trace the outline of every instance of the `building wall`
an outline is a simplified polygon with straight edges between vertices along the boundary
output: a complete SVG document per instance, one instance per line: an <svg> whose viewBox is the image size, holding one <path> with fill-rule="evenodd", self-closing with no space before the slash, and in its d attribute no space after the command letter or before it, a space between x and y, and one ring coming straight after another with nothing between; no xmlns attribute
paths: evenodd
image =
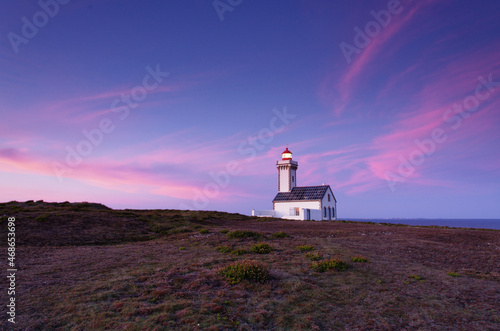
<svg viewBox="0 0 500 331"><path fill-rule="evenodd" d="M274 202L274 210L279 211L286 211L288 214L289 208L295 207L313 209L320 209L320 201L316 200L313 200L309 201L292 201Z"/></svg>
<svg viewBox="0 0 500 331"><path fill-rule="evenodd" d="M252 216L271 217L283 218L295 220L314 220L318 221L325 220L337 220L337 213L336 202L332 191L328 190L322 200L300 201L273 202L273 206L274 210L266 211L252 210ZM299 209L299 215L296 215L295 207ZM330 201L328 201L328 194L330 194ZM325 209L326 207L326 216L325 213Z"/></svg>
<svg viewBox="0 0 500 331"><path fill-rule="evenodd" d="M308 212L309 220L321 221L322 219L322 211L319 209L309 209L309 214ZM304 211L305 214L307 214L307 211ZM308 218L303 218L306 219Z"/></svg>
<svg viewBox="0 0 500 331"><path fill-rule="evenodd" d="M253 209L252 212L252 216L265 217L278 217L276 218L282 217L281 213L277 212L274 210L257 210Z"/></svg>
<svg viewBox="0 0 500 331"><path fill-rule="evenodd" d="M322 200L321 204L322 214L322 219L325 220L336 220L337 218L337 209L336 202L333 195L333 193L330 188L325 194L325 195ZM330 201L328 201L328 194L330 194ZM325 209L323 208L326 208L326 217L325 214Z"/></svg>
<svg viewBox="0 0 500 331"><path fill-rule="evenodd" d="M303 209L320 209L320 201L316 200L310 201L298 201L274 202L274 210L278 213L282 214L285 217L291 219L304 219ZM294 215L290 215L290 208L299 208L299 217Z"/></svg>
<svg viewBox="0 0 500 331"><path fill-rule="evenodd" d="M298 207L299 210L304 209L310 209L312 213L311 219L320 220L337 220L337 208L335 199L332 191L329 188L321 201L316 200L308 201L294 201L278 202L274 202L274 210L278 212L287 218L291 219L306 219L306 215L304 215L304 212L300 212L301 218L294 215L290 215L290 208ZM321 210L320 215L314 210ZM328 194L330 194L330 201L328 201ZM326 207L326 216L325 213L325 209Z"/></svg>
<svg viewBox="0 0 500 331"><path fill-rule="evenodd" d="M289 215L290 213L288 209L286 212L279 210L252 210L252 216L263 217L269 217L282 218L294 220L309 220L322 221L323 219L322 214L322 210L319 209L301 208L299 210L299 215Z"/></svg>

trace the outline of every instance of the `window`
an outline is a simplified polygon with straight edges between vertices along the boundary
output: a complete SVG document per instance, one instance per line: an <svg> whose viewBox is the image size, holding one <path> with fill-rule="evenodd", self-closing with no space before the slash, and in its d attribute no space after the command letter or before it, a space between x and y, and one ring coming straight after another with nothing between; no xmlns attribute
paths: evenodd
<svg viewBox="0 0 500 331"><path fill-rule="evenodd" d="M295 209L295 216L299 216L300 214L300 210L297 206Z"/></svg>
<svg viewBox="0 0 500 331"><path fill-rule="evenodd" d="M330 194L328 194L328 200L330 203Z"/></svg>
<svg viewBox="0 0 500 331"><path fill-rule="evenodd" d="M328 219L330 220L332 219L331 215L332 216L331 212L331 208L329 206L328 209Z"/></svg>
<svg viewBox="0 0 500 331"><path fill-rule="evenodd" d="M300 208L298 207L291 207L289 210L289 215L292 216L299 216L300 214Z"/></svg>
<svg viewBox="0 0 500 331"><path fill-rule="evenodd" d="M328 217L327 216L327 210L325 206L324 208L324 218Z"/></svg>
<svg viewBox="0 0 500 331"><path fill-rule="evenodd" d="M294 182L294 176L292 176L292 182Z"/></svg>

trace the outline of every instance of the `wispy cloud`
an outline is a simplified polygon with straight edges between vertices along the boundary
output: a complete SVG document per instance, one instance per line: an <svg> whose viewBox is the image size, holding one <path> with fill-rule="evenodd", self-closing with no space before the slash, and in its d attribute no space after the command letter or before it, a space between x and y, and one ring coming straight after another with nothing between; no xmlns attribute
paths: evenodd
<svg viewBox="0 0 500 331"><path fill-rule="evenodd" d="M425 10L425 7L432 3L429 1L420 1L411 5L409 8L404 7L402 13L392 16L391 22L385 27L383 27L379 35L375 36L368 45L368 46L361 50L361 54L355 57L352 63L347 64L347 69L339 77L329 72L321 83L318 90L318 94L321 99L328 104L333 105L333 113L339 116L344 110L351 100L353 93L357 91L357 82L368 77L373 69L372 65L377 61L379 56L384 58L385 61L392 56L403 43L400 40L396 43L392 42L396 36L399 36L406 27L411 24L415 16ZM335 95L333 91L338 91L338 95Z"/></svg>
<svg viewBox="0 0 500 331"><path fill-rule="evenodd" d="M238 153L238 143L247 137L242 133L229 137L225 137L209 140L194 129L183 129L183 130L150 140L123 147L97 155L91 155L75 168L68 167L64 173L64 177L94 186L131 193L146 192L150 194L163 195L180 199L191 199L196 190L203 190L205 184L213 180L210 174L225 171L228 163L236 160L245 171L244 176L255 175L260 172L252 172L256 165L247 161L248 156ZM36 140L23 140L24 148L11 141L5 144L13 147L0 149L0 169L5 172L42 175L52 177L55 182L57 178L53 167L54 161L67 168L64 158L55 158L59 153L57 149L36 152L28 147ZM242 189L236 186L230 186L220 191L217 199L226 199L234 195L243 196L248 195L247 189ZM271 151L267 153L259 153L255 158L257 163L271 155Z"/></svg>

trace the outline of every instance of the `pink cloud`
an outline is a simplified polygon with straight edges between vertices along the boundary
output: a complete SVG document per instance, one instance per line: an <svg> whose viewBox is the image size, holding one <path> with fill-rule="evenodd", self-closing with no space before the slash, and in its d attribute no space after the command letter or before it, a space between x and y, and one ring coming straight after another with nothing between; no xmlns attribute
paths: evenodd
<svg viewBox="0 0 500 331"><path fill-rule="evenodd" d="M192 189L197 185L188 181L176 178L176 176L159 176L145 167L141 168L134 165L117 160L107 160L100 159L96 160L85 160L81 165L64 173L64 178L73 179L107 189L112 189L130 193L143 191L155 194L159 194L184 199L189 199L192 195ZM7 173L37 174L52 177L57 181L53 167L51 166L52 160L42 155L36 155L10 150L0 150L0 170Z"/></svg>
<svg viewBox="0 0 500 331"><path fill-rule="evenodd" d="M221 171L227 171L228 162L236 161L240 162L240 167L245 169L241 176L248 176L254 167L251 163L246 161L247 156L239 154L235 142L242 141L246 137L242 132L232 137L226 137L213 140L200 139L199 134L191 128L174 133L149 141L130 146L126 146L119 150L115 150L102 156L94 155L84 158L82 163L74 168L68 167L63 157L54 158L55 151L35 152L30 147L36 140L25 140L23 149L11 141L7 145L12 147L0 149L0 171L7 173L35 174L52 177L57 182L56 173L53 167L54 161L58 162L58 168L64 180L74 180L91 186L131 193L137 193L144 192L149 194L166 196L179 199L192 199L196 191L203 191L208 183L214 182L211 173L217 174ZM227 187L222 187L215 200L231 199L235 196L249 196L248 191L236 185L227 185ZM258 153L257 160L264 159L266 154ZM231 176L231 183L237 181L237 177ZM186 141L186 136L191 138ZM181 146L178 141L183 141Z"/></svg>
<svg viewBox="0 0 500 331"><path fill-rule="evenodd" d="M440 151L445 151L456 142L460 142L463 146L461 153L455 155L456 159L468 155L467 151L472 151L483 145L493 137L498 137L497 131L499 117L495 104L500 96L500 87L486 101L481 101L477 111L464 113L464 119L458 114L450 111L455 104L462 105L467 97L474 96L476 89L480 84L478 76L488 77L491 73L495 81L500 81L500 59L494 55L498 52L484 49L474 51L466 57L459 60L451 61L439 71L434 72L428 79L429 83L411 101L411 107L415 110L401 113L393 122L384 127L387 132L377 136L370 142L360 148L365 151L360 155L353 154L349 157L358 157L358 163L367 165L369 172L362 167L355 170L350 180L339 185L360 185L355 191L369 190L377 187L377 181L381 185L385 185L385 181L388 171L398 175L398 167L411 156L416 156L422 148L417 145L416 141L430 141L434 129L442 129L447 137L443 143L435 143L435 151L427 155L423 163L414 167L414 171L409 175L404 177L405 181L420 185L426 185L453 186L454 184L438 178L430 178L428 172L432 166L438 166L437 162L441 162ZM462 167L466 166L464 160L460 160ZM353 163L343 165L353 168ZM484 93L488 91L483 87L480 92ZM475 61L480 57L485 61ZM450 120L453 116L457 117Z"/></svg>
<svg viewBox="0 0 500 331"><path fill-rule="evenodd" d="M51 101L44 104L36 104L37 111L31 112L44 119L50 118L54 120L66 123L82 123L112 113L112 109L127 106L121 101L122 95L130 95L132 88L121 88L91 95L85 95L63 100ZM169 93L182 89L185 85L184 83L175 85L171 83L165 82L163 84L148 92L148 96L143 100L137 103L139 107L144 108L159 104L163 105L174 102L172 99L159 101L151 100L152 95ZM116 100L120 101L114 105L113 104Z"/></svg>
<svg viewBox="0 0 500 331"><path fill-rule="evenodd" d="M406 116L389 126L390 132L377 137L367 146L367 151L372 151L371 155L361 158L362 162L367 165L374 180L379 179L384 181L389 177L402 179L406 182L421 185L435 185L452 187L452 183L436 178L429 178L426 174L430 166L437 166L435 162L440 160L439 153L455 142L468 142L472 145L470 149L463 145L463 151L472 150L485 141L489 135L494 134L497 123L492 118L494 106L487 106L476 114L472 114L461 122L463 126L453 129L451 125L443 119L443 114L451 107L451 103L449 106L432 110L423 109ZM442 130L441 139L435 140L432 135L435 130ZM354 177L350 184L354 184L357 179L366 179L366 177ZM461 166L465 166L462 162Z"/></svg>
<svg viewBox="0 0 500 331"><path fill-rule="evenodd" d="M321 153L301 153L310 148L320 146L338 138L333 132L331 137L324 137L301 145L299 185L316 185L327 182L349 194L354 194L381 189L388 189L387 174L392 173L400 176L397 168L411 157L417 157L424 152L428 152L421 164L413 166L413 170L402 177L405 183L423 186L455 187L457 183L432 174L438 169L445 170L449 162L455 162L455 167L462 169L474 169L481 166L466 156L480 148L487 148L488 142L498 138L498 128L500 117L497 106L500 95L500 87L486 100L481 102L477 111L466 113L463 118L453 111L454 104L463 104L466 98L475 94L476 87L480 84L477 78L480 74L486 77L492 72L494 81L500 81L500 60L491 55L484 55L485 61L474 61L486 50L479 50L470 55L441 68L441 70L433 72L432 77L427 77L429 82L419 93L413 95L409 105L403 103L401 111L382 128L381 132L367 142ZM434 142L426 147L422 143L429 144L435 129L442 130L447 137L441 142ZM449 155L457 146L461 146L458 151ZM461 119L459 127L455 127L457 119ZM486 171L494 171L499 167L494 167ZM416 70L413 66L409 71ZM483 87L482 94L486 91ZM456 119L450 120L455 115Z"/></svg>
<svg viewBox="0 0 500 331"><path fill-rule="evenodd" d="M402 13L392 16L391 22L387 26L382 28L380 34L373 38L366 48L362 49L360 55L355 54L353 62L348 65L347 69L341 77L336 81L336 76L329 72L319 87L318 92L319 97L328 104L332 104L334 98L331 91L339 91L338 101L334 108L334 112L338 117L350 101L351 96L356 87L356 83L361 75L366 75L370 64L373 63L377 56L384 50L384 56L388 56L388 53L394 52L398 47L392 47L391 51L388 48L389 41L399 34L403 28L411 23L412 19L428 5L432 3L431 0L417 2L412 8L402 7ZM364 24L362 24L360 29L364 29Z"/></svg>
<svg viewBox="0 0 500 331"><path fill-rule="evenodd" d="M457 183L431 175L434 168L441 169L449 162L454 161L459 168L477 167L477 163L466 157L480 146L488 146L488 141L498 138L498 127L500 115L497 111L496 102L500 97L500 89L487 100L481 103L477 111L469 113L467 118L462 118L459 128L454 128L455 121L446 121L444 115L456 103L462 103L467 96L474 92L479 83L474 75L466 71L456 77L458 88L454 95L452 87L444 89L442 94L428 94L435 89L439 90L448 69L444 68L442 72L436 74L435 83L424 89L414 106L416 110L398 115L395 120L385 126L382 133L375 136L372 140L362 144L347 146L345 148L319 153L300 155L302 170L299 178L307 178L307 185L316 185L326 180L335 187L341 189L348 194L354 194L381 189L388 189L387 174L391 173L397 175L407 184L426 186L455 187ZM411 156L418 161L420 155L424 155L423 161L411 165L413 169L405 172L403 176L398 169L407 170L403 164L410 161ZM439 141L433 140L433 130L442 130L446 138ZM460 152L451 157L446 153L456 148L456 143L460 143ZM476 68L475 72L483 71ZM315 142L317 146L322 142Z"/></svg>

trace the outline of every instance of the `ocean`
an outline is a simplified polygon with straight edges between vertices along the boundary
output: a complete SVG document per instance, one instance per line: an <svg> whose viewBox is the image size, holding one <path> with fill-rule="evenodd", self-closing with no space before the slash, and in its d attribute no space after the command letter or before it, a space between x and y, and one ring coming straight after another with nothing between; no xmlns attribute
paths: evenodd
<svg viewBox="0 0 500 331"><path fill-rule="evenodd" d="M436 225L439 226L457 227L464 228L474 228L493 229L500 230L500 219L399 219L395 218L385 219L374 219L346 218L345 220L353 221L357 221L364 222L369 221L377 223L383 223L402 224L426 226Z"/></svg>

